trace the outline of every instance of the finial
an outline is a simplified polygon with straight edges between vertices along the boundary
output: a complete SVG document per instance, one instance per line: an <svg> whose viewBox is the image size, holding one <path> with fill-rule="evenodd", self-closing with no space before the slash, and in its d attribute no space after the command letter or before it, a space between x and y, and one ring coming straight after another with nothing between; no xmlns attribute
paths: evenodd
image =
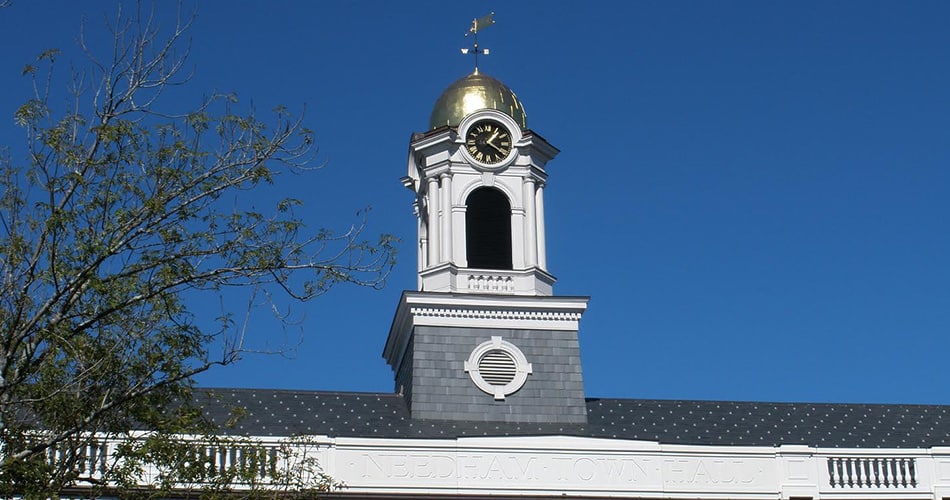
<svg viewBox="0 0 950 500"><path fill-rule="evenodd" d="M474 56L474 74L478 74L478 56L480 52L485 55L489 55L489 49L479 49L478 40L478 32L483 29L495 23L493 18L494 12L492 12L482 18L473 19L472 24L465 36L473 35L474 41L474 45L472 49L464 48L461 49L462 54L467 54L472 53Z"/></svg>

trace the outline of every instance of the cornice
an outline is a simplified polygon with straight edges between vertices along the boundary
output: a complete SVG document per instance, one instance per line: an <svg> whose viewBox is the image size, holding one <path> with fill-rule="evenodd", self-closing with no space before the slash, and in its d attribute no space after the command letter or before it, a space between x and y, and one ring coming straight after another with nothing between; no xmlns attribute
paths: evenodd
<svg viewBox="0 0 950 500"><path fill-rule="evenodd" d="M513 321L522 320L533 322L545 321L564 322L575 322L580 320L582 312L531 311L519 310L467 308L441 308L420 306L410 308L410 312L417 320L416 324L427 324L424 318L464 319Z"/></svg>
<svg viewBox="0 0 950 500"><path fill-rule="evenodd" d="M458 133L453 129L448 127L443 128L434 130L424 134L415 134L411 137L410 144L410 149L417 151L428 148L440 143L453 143Z"/></svg>
<svg viewBox="0 0 950 500"><path fill-rule="evenodd" d="M546 141L543 137L529 130L525 132L521 140L515 145L521 148L526 147L531 150L536 151L543 157L542 165L546 163L557 156L560 150Z"/></svg>

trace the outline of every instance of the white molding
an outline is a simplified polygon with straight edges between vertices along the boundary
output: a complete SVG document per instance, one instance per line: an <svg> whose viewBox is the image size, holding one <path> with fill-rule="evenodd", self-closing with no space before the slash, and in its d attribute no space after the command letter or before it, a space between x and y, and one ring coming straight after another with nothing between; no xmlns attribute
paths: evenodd
<svg viewBox="0 0 950 500"><path fill-rule="evenodd" d="M463 327L468 326L484 328L518 328L564 330L576 330L582 313L573 313L542 311L527 311L496 309L492 310L482 310L475 308L453 308L413 307L410 311L416 320L415 325L438 326L452 326Z"/></svg>

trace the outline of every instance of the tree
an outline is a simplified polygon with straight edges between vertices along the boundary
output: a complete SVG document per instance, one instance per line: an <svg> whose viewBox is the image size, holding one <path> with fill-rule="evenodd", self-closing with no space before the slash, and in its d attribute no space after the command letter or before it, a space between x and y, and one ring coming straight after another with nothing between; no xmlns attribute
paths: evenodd
<svg viewBox="0 0 950 500"><path fill-rule="evenodd" d="M195 16L184 15L166 35L161 33L149 14L140 10L129 17L120 11L109 25L115 44L108 59L100 59L81 37L79 44L88 57L87 69L70 74L69 109L58 109L50 97L57 80L52 76L59 52L47 51L23 71L33 81L35 92L13 117L26 132L25 158L18 158L9 147L0 156L0 443L3 460L0 470L0 493L53 494L80 479L75 467L93 435L125 435L132 429L153 429L157 436L199 432L214 435L187 403L195 374L239 360L244 346L243 327L225 312L213 326L187 299L195 294L220 294L235 288L262 294L278 293L304 302L343 282L379 288L393 265L394 242L388 235L368 243L361 234L366 220L340 234L323 229L309 234L296 212L300 202L284 198L269 213L233 207L233 196L275 181L280 175L310 171L314 160L313 133L283 107L262 120L252 111L241 115L234 95L214 94L190 112L172 115L162 109L164 94L187 81L185 35ZM223 355L209 346L226 345Z"/></svg>

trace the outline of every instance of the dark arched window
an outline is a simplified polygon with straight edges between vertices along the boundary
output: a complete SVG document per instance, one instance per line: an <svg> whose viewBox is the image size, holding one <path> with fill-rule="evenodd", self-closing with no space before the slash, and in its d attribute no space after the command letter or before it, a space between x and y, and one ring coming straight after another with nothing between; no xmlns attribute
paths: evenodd
<svg viewBox="0 0 950 500"><path fill-rule="evenodd" d="M466 240L467 262L469 268L511 270L512 266L511 209L507 197L496 188L482 187L473 191L468 197L466 203Z"/></svg>

